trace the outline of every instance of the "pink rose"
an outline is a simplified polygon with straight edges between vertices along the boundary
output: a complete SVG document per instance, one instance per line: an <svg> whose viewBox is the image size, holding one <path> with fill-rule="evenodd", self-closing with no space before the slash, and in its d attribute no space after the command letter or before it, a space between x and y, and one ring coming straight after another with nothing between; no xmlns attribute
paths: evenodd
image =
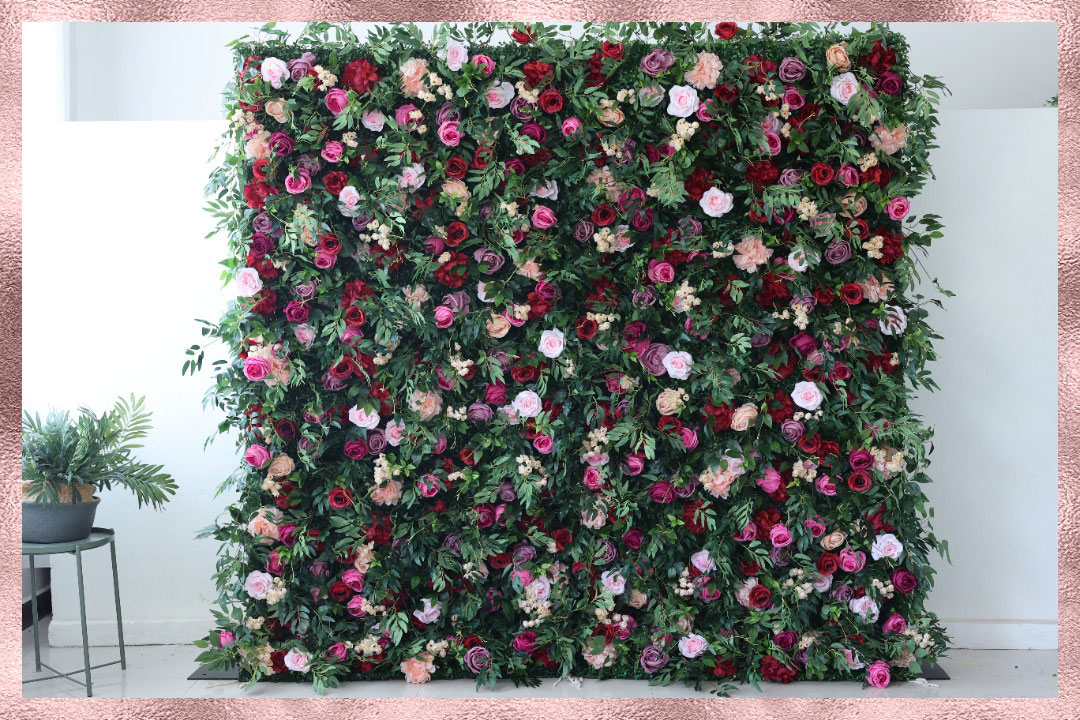
<svg viewBox="0 0 1080 720"><path fill-rule="evenodd" d="M808 381L799 381L791 393L791 397L795 404L804 410L812 412L817 410L823 402L823 396L816 383Z"/></svg>
<svg viewBox="0 0 1080 720"><path fill-rule="evenodd" d="M494 60L488 56L484 55L474 55L471 59L471 63L481 69L485 77L491 76L497 66Z"/></svg>
<svg viewBox="0 0 1080 720"><path fill-rule="evenodd" d="M625 459L623 465L624 471L627 475L636 476L643 472L645 465L645 459L643 455L637 454L630 454Z"/></svg>
<svg viewBox="0 0 1080 720"><path fill-rule="evenodd" d="M581 121L575 117L571 117L564 120L561 125L561 131L565 138L575 135L581 128Z"/></svg>
<svg viewBox="0 0 1080 720"><path fill-rule="evenodd" d="M792 537L790 532L783 523L778 523L770 529L769 535L772 546L778 548L788 546L792 541Z"/></svg>
<svg viewBox="0 0 1080 720"><path fill-rule="evenodd" d="M553 211L549 208L543 205L538 205L534 210L531 217L531 221L533 226L538 229L543 230L553 227L556 223L557 219Z"/></svg>
<svg viewBox="0 0 1080 720"><path fill-rule="evenodd" d="M879 688L884 688L889 686L891 678L889 666L886 662L879 660L868 666L866 678L869 685Z"/></svg>
<svg viewBox="0 0 1080 720"><path fill-rule="evenodd" d="M553 440L550 436L544 435L538 435L533 441L534 448L541 454L550 454L553 449Z"/></svg>
<svg viewBox="0 0 1080 720"><path fill-rule="evenodd" d="M781 477L778 471L772 468L767 468L764 473L763 477L757 479L756 482L766 493L772 493L777 491L781 484Z"/></svg>
<svg viewBox="0 0 1080 720"><path fill-rule="evenodd" d="M348 658L348 651L343 643L339 642L329 647L325 654L327 660L338 662L342 662Z"/></svg>
<svg viewBox="0 0 1080 720"><path fill-rule="evenodd" d="M438 129L438 136L444 145L452 147L456 146L460 143L461 137L459 130L459 121L449 121L440 125Z"/></svg>
<svg viewBox="0 0 1080 720"><path fill-rule="evenodd" d="M900 221L907 215L910 209L910 204L908 198L902 196L900 197L892 198L886 206L886 212L891 219L895 221Z"/></svg>
<svg viewBox="0 0 1080 720"><path fill-rule="evenodd" d="M335 163L340 161L344 153L344 147L342 143L337 141L328 141L321 152L321 157L328 162Z"/></svg>
<svg viewBox="0 0 1080 720"><path fill-rule="evenodd" d="M237 274L234 281L238 294L247 297L254 296L262 290L263 284L258 272L253 268L242 268Z"/></svg>
<svg viewBox="0 0 1080 720"><path fill-rule="evenodd" d="M678 643L679 652L685 657L690 658L695 658L702 654L708 647L708 642L703 636L692 633L681 638Z"/></svg>
<svg viewBox="0 0 1080 720"><path fill-rule="evenodd" d="M273 577L269 574L265 572L256 570L251 572L245 580L245 591L254 599L264 599L269 591L273 586Z"/></svg>
<svg viewBox="0 0 1080 720"><path fill-rule="evenodd" d="M327 92L324 101L329 111L336 116L345 110L349 102L346 91L340 88L333 88Z"/></svg>
<svg viewBox="0 0 1080 720"><path fill-rule="evenodd" d="M898 633L902 633L907 629L906 621L903 616L897 613L893 613L882 625L882 629L885 634Z"/></svg>
<svg viewBox="0 0 1080 720"><path fill-rule="evenodd" d="M667 262L659 262L655 260L651 260L648 267L647 275L652 282L659 284L671 283L674 279L675 273L673 266Z"/></svg>
<svg viewBox="0 0 1080 720"><path fill-rule="evenodd" d="M603 486L603 478L599 469L595 467L588 467L585 471L583 479L583 483L590 491L599 491Z"/></svg>
<svg viewBox="0 0 1080 720"><path fill-rule="evenodd" d="M244 459L248 464L257 469L263 468L270 462L271 458L269 450L262 445L257 444L248 447L245 453Z"/></svg>
<svg viewBox="0 0 1080 720"><path fill-rule="evenodd" d="M263 381L272 373L272 367L270 361L264 357L249 357L244 360L243 372L246 378L253 382L258 382Z"/></svg>
<svg viewBox="0 0 1080 720"><path fill-rule="evenodd" d="M448 306L438 306L434 312L435 324L437 328L444 329L449 328L452 324L454 320L454 313Z"/></svg>
<svg viewBox="0 0 1080 720"><path fill-rule="evenodd" d="M699 104L699 97L696 90L692 87L688 86L674 85L668 90L669 104L667 108L667 113L675 117L685 118L695 113Z"/></svg>
<svg viewBox="0 0 1080 720"><path fill-rule="evenodd" d="M355 568L348 568L342 575L342 582L351 589L356 592L361 592L364 587L364 574Z"/></svg>
<svg viewBox="0 0 1080 720"><path fill-rule="evenodd" d="M231 646L235 643L235 634L230 631L219 631L219 642L218 647L223 648Z"/></svg>

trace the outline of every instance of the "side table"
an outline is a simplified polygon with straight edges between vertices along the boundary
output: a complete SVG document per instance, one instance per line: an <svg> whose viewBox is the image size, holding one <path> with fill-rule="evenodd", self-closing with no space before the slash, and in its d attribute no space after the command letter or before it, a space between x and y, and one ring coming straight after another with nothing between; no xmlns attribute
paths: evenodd
<svg viewBox="0 0 1080 720"><path fill-rule="evenodd" d="M31 602L35 659L35 670L40 672L43 667L55 674L23 681L27 683L59 678L64 678L85 686L87 697L93 696L91 670L116 664L126 670L126 659L123 635L121 605L119 593L114 530L94 527L87 538L75 541L58 543L22 543L22 555L28 556L31 581ZM63 673L41 662L35 568L35 557L54 554L74 554L76 562L84 665L80 670ZM84 586L82 552L109 544L112 566L112 574L118 634L120 660L90 666ZM71 676L81 672L85 674L85 682Z"/></svg>

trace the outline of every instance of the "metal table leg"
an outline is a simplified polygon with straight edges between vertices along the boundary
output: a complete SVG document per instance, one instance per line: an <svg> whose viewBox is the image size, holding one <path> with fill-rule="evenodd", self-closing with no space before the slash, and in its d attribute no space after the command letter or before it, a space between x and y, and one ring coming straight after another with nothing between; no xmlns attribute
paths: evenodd
<svg viewBox="0 0 1080 720"><path fill-rule="evenodd" d="M80 613L84 661L85 677L85 681L87 693L87 697L92 697L92 691L91 668L89 654L87 623L85 601L82 556L81 549L75 549L77 571Z"/></svg>
<svg viewBox="0 0 1080 720"><path fill-rule="evenodd" d="M40 672L42 668L41 663L39 632L38 597L36 579L35 560L33 555L28 555L30 575L31 579L31 591L32 595L31 600L35 660L35 670Z"/></svg>
<svg viewBox="0 0 1080 720"><path fill-rule="evenodd" d="M116 615L118 630L118 635L120 658L120 665L122 669L126 669L126 660L122 620L121 604L119 590L115 542L116 541L110 540L110 551L111 555Z"/></svg>

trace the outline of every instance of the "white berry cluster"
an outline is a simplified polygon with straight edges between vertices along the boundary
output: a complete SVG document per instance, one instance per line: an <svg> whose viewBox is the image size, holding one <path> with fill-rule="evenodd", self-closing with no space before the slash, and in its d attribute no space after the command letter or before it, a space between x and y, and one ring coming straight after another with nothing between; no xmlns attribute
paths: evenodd
<svg viewBox="0 0 1080 720"><path fill-rule="evenodd" d="M789 571L789 576L783 584L783 588L793 588L798 599L802 600L807 598L813 590L813 583L805 579L806 574L804 569L799 568L794 568Z"/></svg>

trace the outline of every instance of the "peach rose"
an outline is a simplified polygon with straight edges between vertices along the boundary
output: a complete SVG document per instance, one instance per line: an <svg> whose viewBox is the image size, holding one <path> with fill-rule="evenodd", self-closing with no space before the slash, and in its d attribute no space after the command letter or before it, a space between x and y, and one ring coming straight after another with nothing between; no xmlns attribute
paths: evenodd
<svg viewBox="0 0 1080 720"><path fill-rule="evenodd" d="M267 139L259 137L253 137L248 139L245 146L247 157L253 159L269 159L271 152Z"/></svg>
<svg viewBox="0 0 1080 720"><path fill-rule="evenodd" d="M821 538L820 543L823 549L827 551L831 551L840 547L846 541L846 536L844 532L837 530Z"/></svg>
<svg viewBox="0 0 1080 720"><path fill-rule="evenodd" d="M616 107L608 107L601 110L597 116L600 123L608 127L613 127L622 124L625 120L625 115L622 110Z"/></svg>
<svg viewBox="0 0 1080 720"><path fill-rule="evenodd" d="M260 542L264 544L270 544L279 539L279 529L278 524L283 518L283 513L277 507L271 508L264 507L250 520L247 526L247 531L253 536L260 538Z"/></svg>
<svg viewBox="0 0 1080 720"><path fill-rule="evenodd" d="M436 668L432 661L432 656L428 653L422 653L419 655L402 662L400 667L408 683L417 684L422 684L429 681L432 673Z"/></svg>
<svg viewBox="0 0 1080 720"><path fill-rule="evenodd" d="M758 411L757 406L752 403L745 403L739 407L733 412L731 425L731 429L737 431L743 431L747 430L757 417Z"/></svg>
<svg viewBox="0 0 1080 720"><path fill-rule="evenodd" d="M281 454L274 457L267 471L268 476L272 478L277 477L283 477L292 473L295 468L295 464L292 458L286 454Z"/></svg>
<svg viewBox="0 0 1080 720"><path fill-rule="evenodd" d="M857 217L864 213L868 206L868 202L865 197L860 196L856 196L854 192L850 192L840 198L841 207L843 208L840 214L849 218Z"/></svg>
<svg viewBox="0 0 1080 720"><path fill-rule="evenodd" d="M380 505L392 505L396 504L400 501L402 494L402 486L400 482L396 480L391 480L383 485L377 485L373 487L371 494L372 501Z"/></svg>
<svg viewBox="0 0 1080 720"><path fill-rule="evenodd" d="M493 313L490 318L486 321L486 327L489 334L492 338L501 338L506 336L511 326L509 321L504 314L499 314Z"/></svg>
<svg viewBox="0 0 1080 720"><path fill-rule="evenodd" d="M732 259L737 268L749 272L755 272L759 266L765 264L773 254L772 249L765 247L761 238L757 236L748 236L734 246L735 254Z"/></svg>
<svg viewBox="0 0 1080 720"><path fill-rule="evenodd" d="M638 589L632 589L629 598L627 602L634 608L639 609L644 608L648 601L648 597Z"/></svg>
<svg viewBox="0 0 1080 720"><path fill-rule="evenodd" d="M419 415L422 419L426 420L430 419L439 414L441 410L441 396L436 392L423 392L415 389L410 400L410 408Z"/></svg>
<svg viewBox="0 0 1080 720"><path fill-rule="evenodd" d="M423 285L407 286L403 289L403 294L406 302L413 306L419 308L425 302L430 299L430 295Z"/></svg>
<svg viewBox="0 0 1080 720"><path fill-rule="evenodd" d="M685 73L685 80L699 90L715 88L717 80L723 65L719 57L709 52L698 52L696 65Z"/></svg>
<svg viewBox="0 0 1080 720"><path fill-rule="evenodd" d="M266 102L265 107L266 113L275 119L278 123L286 123L289 117L289 110L284 100L280 99L275 99Z"/></svg>
<svg viewBox="0 0 1080 720"><path fill-rule="evenodd" d="M901 123L891 130L880 123L875 126L874 131L870 136L869 140L874 149L884 152L888 155L893 155L906 145L907 133L906 126Z"/></svg>
<svg viewBox="0 0 1080 720"><path fill-rule="evenodd" d="M861 283L859 283L865 298L870 302L876 303L887 300L893 288L892 282L887 278L880 279L876 276L871 276Z"/></svg>
<svg viewBox="0 0 1080 720"><path fill-rule="evenodd" d="M657 410L661 415L668 416L676 414L682 408L682 397L680 391L673 389L664 389L658 396L655 403Z"/></svg>
<svg viewBox="0 0 1080 720"><path fill-rule="evenodd" d="M402 90L404 94L410 97L417 97L423 92L427 91L426 79L428 72L427 64L425 60L416 58L411 58L402 64L401 68L402 84Z"/></svg>
<svg viewBox="0 0 1080 720"><path fill-rule="evenodd" d="M846 44L841 43L830 46L825 52L825 58L828 65L839 70L844 71L850 70L851 64Z"/></svg>

